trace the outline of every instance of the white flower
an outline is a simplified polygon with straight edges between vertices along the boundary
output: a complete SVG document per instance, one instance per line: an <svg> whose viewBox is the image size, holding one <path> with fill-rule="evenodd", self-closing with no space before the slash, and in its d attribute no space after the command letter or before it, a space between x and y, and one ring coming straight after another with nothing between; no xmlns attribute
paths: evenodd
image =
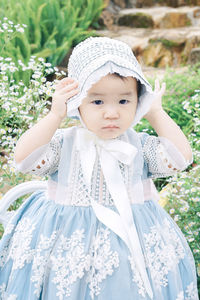
<svg viewBox="0 0 200 300"><path fill-rule="evenodd" d="M174 218L174 220L176 223L179 219L180 218L179 215L175 215Z"/></svg>
<svg viewBox="0 0 200 300"><path fill-rule="evenodd" d="M0 129L0 134L6 134L6 131L4 129Z"/></svg>
<svg viewBox="0 0 200 300"><path fill-rule="evenodd" d="M187 238L188 242L193 242L194 240L194 238L193 237L189 237Z"/></svg>
<svg viewBox="0 0 200 300"><path fill-rule="evenodd" d="M17 30L17 31L21 33L24 33L24 28L20 27L15 29Z"/></svg>
<svg viewBox="0 0 200 300"><path fill-rule="evenodd" d="M13 112L17 112L19 110L15 107L13 107L12 110Z"/></svg>
<svg viewBox="0 0 200 300"><path fill-rule="evenodd" d="M18 69L16 67L12 66L9 67L10 72L12 72L12 73L16 71Z"/></svg>
<svg viewBox="0 0 200 300"><path fill-rule="evenodd" d="M186 206L184 206L180 208L180 211L183 212L187 212L189 208Z"/></svg>
<svg viewBox="0 0 200 300"><path fill-rule="evenodd" d="M16 171L16 170L12 165L10 168L10 172L13 173L17 172Z"/></svg>

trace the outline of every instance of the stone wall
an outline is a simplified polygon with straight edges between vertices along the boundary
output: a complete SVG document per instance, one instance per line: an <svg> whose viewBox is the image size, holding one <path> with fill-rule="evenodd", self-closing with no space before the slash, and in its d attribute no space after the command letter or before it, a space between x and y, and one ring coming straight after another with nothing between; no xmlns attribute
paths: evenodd
<svg viewBox="0 0 200 300"><path fill-rule="evenodd" d="M178 7L188 5L200 5L200 0L105 0L106 7L108 5L113 5L120 8L131 8L135 7L139 8L144 7L161 6L165 6Z"/></svg>

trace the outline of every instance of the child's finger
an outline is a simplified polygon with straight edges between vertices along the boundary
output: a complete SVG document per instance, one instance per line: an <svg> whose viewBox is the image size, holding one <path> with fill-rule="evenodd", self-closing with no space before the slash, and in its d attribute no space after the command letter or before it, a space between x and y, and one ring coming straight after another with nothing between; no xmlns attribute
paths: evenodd
<svg viewBox="0 0 200 300"><path fill-rule="evenodd" d="M162 95L165 93L166 87L166 83L164 81L161 86L161 90L160 91Z"/></svg>
<svg viewBox="0 0 200 300"><path fill-rule="evenodd" d="M61 80L59 82L56 86L55 88L56 90L64 88L66 85L71 84L75 81L74 79L67 77L65 78L64 78Z"/></svg>
<svg viewBox="0 0 200 300"><path fill-rule="evenodd" d="M160 83L158 78L157 80L156 78L155 83L154 91L157 92L160 90Z"/></svg>
<svg viewBox="0 0 200 300"><path fill-rule="evenodd" d="M74 81L76 82L71 83L67 85L65 85L65 87L60 90L60 94L63 95L73 90L73 89L77 89L78 87L78 82Z"/></svg>
<svg viewBox="0 0 200 300"><path fill-rule="evenodd" d="M72 97L78 94L79 93L79 89L74 89L69 92L67 94L65 98L65 102L67 105L67 101Z"/></svg>

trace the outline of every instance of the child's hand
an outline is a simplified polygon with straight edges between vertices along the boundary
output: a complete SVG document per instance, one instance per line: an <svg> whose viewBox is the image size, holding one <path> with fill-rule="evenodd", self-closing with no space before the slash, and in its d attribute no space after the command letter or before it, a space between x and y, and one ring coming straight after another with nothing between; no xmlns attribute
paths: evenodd
<svg viewBox="0 0 200 300"><path fill-rule="evenodd" d="M65 77L67 78L62 79L56 86L55 91L52 97L52 101L51 112L55 114L57 117L62 119L66 116L67 112L67 106L66 104L68 99L77 94L78 94L79 90L78 89L78 82L77 82L71 78Z"/></svg>
<svg viewBox="0 0 200 300"><path fill-rule="evenodd" d="M160 83L158 79L156 79L155 82L154 97L156 98L153 101L151 106L147 114L143 117L147 119L147 120L153 117L155 113L159 112L159 111L163 110L162 105L162 96L164 95L166 87L166 85L164 82L160 87Z"/></svg>

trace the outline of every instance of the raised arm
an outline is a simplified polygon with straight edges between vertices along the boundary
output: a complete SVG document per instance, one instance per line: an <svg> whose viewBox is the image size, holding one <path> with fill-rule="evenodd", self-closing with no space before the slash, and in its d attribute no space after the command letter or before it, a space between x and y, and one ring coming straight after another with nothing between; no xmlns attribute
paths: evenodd
<svg viewBox="0 0 200 300"><path fill-rule="evenodd" d="M16 146L14 155L16 163L20 163L23 160L36 149L48 143L49 143L55 132L58 128L60 126L61 122L66 115L67 111L66 101L70 98L78 93L78 83L69 78L65 78L60 81L56 87L55 92L52 98L52 104L50 112L30 129L23 134L18 141Z"/></svg>
<svg viewBox="0 0 200 300"><path fill-rule="evenodd" d="M173 143L182 154L187 161L190 161L192 158L192 153L191 148L187 139L180 128L170 117L163 109L162 106L162 97L165 91L165 83L162 84L161 88L158 80L156 80L155 83L155 99L148 113L144 116L149 122L156 132L158 136L167 138L169 140Z"/></svg>

